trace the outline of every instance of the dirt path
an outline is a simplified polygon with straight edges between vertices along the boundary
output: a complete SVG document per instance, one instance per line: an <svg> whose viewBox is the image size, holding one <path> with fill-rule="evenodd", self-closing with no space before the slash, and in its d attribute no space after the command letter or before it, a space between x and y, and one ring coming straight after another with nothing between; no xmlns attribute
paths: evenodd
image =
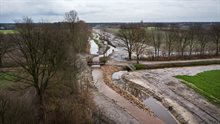
<svg viewBox="0 0 220 124"><path fill-rule="evenodd" d="M124 109L124 111L128 113L132 118L131 118L128 116L126 116L127 118L128 117L127 119L122 119L121 122L117 122L120 123L133 123L134 121L134 117L139 123L146 124L144 123L155 124L162 124L163 122L157 118L156 118L148 113L139 108L133 104L131 103L123 97L121 96L109 87L104 83L103 74L102 70L101 70L100 66L92 66L92 75L95 87L97 88L98 92L111 99L118 105L122 108ZM92 60L95 62L99 62L99 57L96 57ZM119 116L112 115L110 116L114 116L117 117ZM122 116L126 117L125 116L125 115L121 116L124 117ZM120 117L120 112L119 114L118 112L119 115ZM114 109L116 108L111 108ZM106 105L105 107L107 107ZM121 113L122 114L124 113Z"/></svg>
<svg viewBox="0 0 220 124"><path fill-rule="evenodd" d="M186 67L178 68L171 68L159 69L147 70L132 72L125 76L128 80L133 82L144 87L150 91L151 91L154 96L160 98L163 104L165 104L171 106L177 117L182 118L187 122L190 123L213 123L215 124L220 123L220 108L214 105L209 102L203 97L193 91L193 90L189 88L184 84L182 83L177 79L172 76L179 75L194 75L198 73L203 71L220 69L220 65L211 65L209 66Z"/></svg>
<svg viewBox="0 0 220 124"><path fill-rule="evenodd" d="M163 122L156 118L152 116L151 116L147 113L137 107L124 98L118 94L113 90L106 85L103 80L103 75L101 70L99 69L95 69L92 71L93 77L93 79L95 83L96 88L97 86L98 91L114 101L115 101L116 105L117 104L130 114L132 116L136 119L141 123L143 124L147 123L152 124L162 124Z"/></svg>
<svg viewBox="0 0 220 124"><path fill-rule="evenodd" d="M104 116L106 117L101 117L102 118L105 120L106 120L110 123L125 124L139 124L139 122L133 117L128 113L121 107L118 105L111 99L107 97L103 94L98 92L99 91L94 91L93 94L94 98L93 98L96 104L100 110L100 112L101 116L105 115Z"/></svg>

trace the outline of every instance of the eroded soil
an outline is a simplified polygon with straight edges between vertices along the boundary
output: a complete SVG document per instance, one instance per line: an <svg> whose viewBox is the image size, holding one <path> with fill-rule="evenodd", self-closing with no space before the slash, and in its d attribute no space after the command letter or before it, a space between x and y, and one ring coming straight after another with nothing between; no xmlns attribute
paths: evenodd
<svg viewBox="0 0 220 124"><path fill-rule="evenodd" d="M131 72L124 76L125 78L126 79L147 89L154 97L158 99L162 102L164 106L172 108L171 112L172 112L177 119L182 123L209 123L215 124L220 123L220 109L219 107L214 105L208 101L208 100L197 93L184 84L179 80L172 76L181 75L196 75L196 74L204 71L220 69L220 65L210 65L208 66L187 67L175 68L167 68L161 69L145 70L141 71Z"/></svg>

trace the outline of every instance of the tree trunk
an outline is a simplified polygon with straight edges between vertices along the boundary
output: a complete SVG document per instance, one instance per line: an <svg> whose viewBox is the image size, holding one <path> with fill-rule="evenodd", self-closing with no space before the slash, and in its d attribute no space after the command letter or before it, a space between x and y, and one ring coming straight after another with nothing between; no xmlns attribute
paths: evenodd
<svg viewBox="0 0 220 124"><path fill-rule="evenodd" d="M1 68L3 63L2 62L2 56L0 56L0 66Z"/></svg>
<svg viewBox="0 0 220 124"><path fill-rule="evenodd" d="M155 58L157 55L157 49L155 45L154 54Z"/></svg>
<svg viewBox="0 0 220 124"><path fill-rule="evenodd" d="M139 64L139 55L137 55L136 58L136 63Z"/></svg>
<svg viewBox="0 0 220 124"><path fill-rule="evenodd" d="M158 46L157 51L157 56L160 56L160 48Z"/></svg>
<svg viewBox="0 0 220 124"><path fill-rule="evenodd" d="M132 54L129 50L128 55L128 59L131 60L131 54Z"/></svg>
<svg viewBox="0 0 220 124"><path fill-rule="evenodd" d="M203 56L205 52L205 45L203 44L201 45L200 54Z"/></svg>
<svg viewBox="0 0 220 124"><path fill-rule="evenodd" d="M168 57L170 57L171 51L171 47L169 43L168 50Z"/></svg>
<svg viewBox="0 0 220 124"><path fill-rule="evenodd" d="M39 124L45 124L46 118L45 108L43 96L41 95L39 95L39 108L38 112Z"/></svg>
<svg viewBox="0 0 220 124"><path fill-rule="evenodd" d="M190 45L189 57L190 56L192 55L192 46Z"/></svg>
<svg viewBox="0 0 220 124"><path fill-rule="evenodd" d="M220 42L216 41L216 57L219 53L219 43Z"/></svg>
<svg viewBox="0 0 220 124"><path fill-rule="evenodd" d="M2 124L5 124L5 120L4 113L2 113L1 117L2 115L1 120Z"/></svg>
<svg viewBox="0 0 220 124"><path fill-rule="evenodd" d="M182 46L181 51L181 55L183 58L184 54L184 48Z"/></svg>

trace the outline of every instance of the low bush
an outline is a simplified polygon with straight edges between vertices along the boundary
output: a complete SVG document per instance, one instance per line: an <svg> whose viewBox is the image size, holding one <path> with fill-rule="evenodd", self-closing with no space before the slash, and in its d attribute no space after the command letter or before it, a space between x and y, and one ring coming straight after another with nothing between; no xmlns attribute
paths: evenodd
<svg viewBox="0 0 220 124"><path fill-rule="evenodd" d="M136 70L146 69L145 65L143 64L133 64L133 66L134 66Z"/></svg>
<svg viewBox="0 0 220 124"><path fill-rule="evenodd" d="M104 64L108 61L108 57L100 57L99 59L100 63L104 63Z"/></svg>
<svg viewBox="0 0 220 124"><path fill-rule="evenodd" d="M91 59L94 59L90 56L86 58L87 63L92 63L94 61Z"/></svg>

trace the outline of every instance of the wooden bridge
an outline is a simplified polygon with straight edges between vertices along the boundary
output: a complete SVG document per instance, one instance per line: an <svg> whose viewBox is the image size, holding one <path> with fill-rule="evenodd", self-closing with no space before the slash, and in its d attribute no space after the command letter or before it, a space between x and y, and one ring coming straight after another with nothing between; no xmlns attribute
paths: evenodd
<svg viewBox="0 0 220 124"><path fill-rule="evenodd" d="M90 66L95 65L105 65L105 63L101 62L103 63L99 62L90 62L86 63Z"/></svg>

